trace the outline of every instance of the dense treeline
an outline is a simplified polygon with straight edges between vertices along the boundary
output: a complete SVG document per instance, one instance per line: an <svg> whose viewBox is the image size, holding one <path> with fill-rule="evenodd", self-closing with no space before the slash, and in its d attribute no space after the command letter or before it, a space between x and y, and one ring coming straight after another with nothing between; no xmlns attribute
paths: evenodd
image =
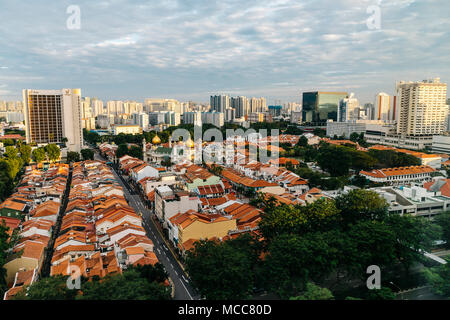
<svg viewBox="0 0 450 320"><path fill-rule="evenodd" d="M12 192L14 188L15 182L20 179L20 173L23 166L28 164L31 160L31 147L19 141L15 145L7 146L5 147L5 151L0 160L0 200L2 201L6 199Z"/></svg>
<svg viewBox="0 0 450 320"><path fill-rule="evenodd" d="M61 275L44 278L30 286L26 286L13 298L16 300L171 300L170 287L163 285L168 276L161 264L157 263L155 266L147 265L134 267L130 267L121 274L114 274L108 275L102 279L94 276L89 282L86 278L82 278L79 289L72 289L67 285L68 279L70 277ZM76 283L71 279L69 280L72 284Z"/></svg>
<svg viewBox="0 0 450 320"><path fill-rule="evenodd" d="M8 232L9 228L4 223L0 223L0 297L3 297L4 293L7 289L6 276L6 270L3 266L7 261L8 254L10 249L14 247L18 240L19 239L17 230L13 232L11 238Z"/></svg>
<svg viewBox="0 0 450 320"><path fill-rule="evenodd" d="M441 237L441 229L427 220L409 216L388 215L386 202L374 192L360 189L340 196L336 200L322 199L306 206L275 205L274 200L264 200L265 208L260 224L261 238L259 239L246 235L230 241L223 242L205 241L197 242L194 250L187 254L186 265L191 278L201 294L209 299L226 299L245 298L251 296L253 287L262 287L282 298L297 297L307 292L309 283L315 283L332 290L343 290L350 281L358 281L363 284L367 278L367 266L378 265L384 274L383 282L384 288L389 281L388 270L401 267L407 275L415 263L424 260L420 250L430 250L434 240ZM364 299L388 297L390 289L374 294L368 290L358 297Z"/></svg>

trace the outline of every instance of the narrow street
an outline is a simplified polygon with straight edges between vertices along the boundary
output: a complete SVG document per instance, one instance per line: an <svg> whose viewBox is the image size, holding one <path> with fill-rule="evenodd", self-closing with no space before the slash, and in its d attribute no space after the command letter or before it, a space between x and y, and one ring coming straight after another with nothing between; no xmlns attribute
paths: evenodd
<svg viewBox="0 0 450 320"><path fill-rule="evenodd" d="M130 206L138 213L142 213L143 222L143 226L146 231L148 237L154 244L154 251L158 259L164 266L175 286L175 300L196 300L200 298L190 284L190 280L180 265L176 258L176 256L169 248L169 246L152 219L150 211L143 202L140 197L128 183L115 171L114 167L111 167L114 174L117 180L123 188L125 197L128 201ZM96 150L95 155L96 160L106 161Z"/></svg>
<svg viewBox="0 0 450 320"><path fill-rule="evenodd" d="M61 204L59 214L55 225L52 231L52 235L48 245L46 254L45 258L41 272L41 277L46 277L50 276L51 266L51 260L53 256L54 248L55 241L59 234L63 217L64 217L65 211L68 203L71 183L72 179L72 167L69 168L69 173L66 184L66 188L63 196L61 200Z"/></svg>

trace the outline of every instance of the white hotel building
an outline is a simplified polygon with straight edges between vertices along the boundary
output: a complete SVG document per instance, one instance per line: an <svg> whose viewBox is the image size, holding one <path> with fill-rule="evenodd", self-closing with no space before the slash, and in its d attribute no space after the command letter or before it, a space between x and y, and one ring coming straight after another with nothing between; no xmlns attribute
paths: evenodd
<svg viewBox="0 0 450 320"><path fill-rule="evenodd" d="M26 132L26 141L28 144L34 142L39 145L45 145L50 143L63 144L62 138L68 138L66 145L69 151L80 152L83 147L83 140L81 114L81 89L41 90L24 89L23 94Z"/></svg>

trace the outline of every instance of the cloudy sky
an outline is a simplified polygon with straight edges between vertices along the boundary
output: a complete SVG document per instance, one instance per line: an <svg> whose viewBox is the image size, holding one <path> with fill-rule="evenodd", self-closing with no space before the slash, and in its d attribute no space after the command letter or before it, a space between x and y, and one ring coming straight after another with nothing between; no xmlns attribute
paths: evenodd
<svg viewBox="0 0 450 320"><path fill-rule="evenodd" d="M107 1L57 0L0 0L0 100L11 100L21 97L22 88L44 89L81 88L83 96L96 96L103 99L133 99L142 100L147 97L164 97L207 102L210 94L223 93L232 95L265 96L270 104L277 100L300 102L301 92L311 90L334 90L354 92L361 102L371 102L378 91L393 93L396 80L421 80L438 76L445 82L450 82L450 4L448 0L186 0L113 0ZM74 21L66 9L72 4L80 7L80 29L69 29ZM381 23L377 29L375 14L378 7Z"/></svg>

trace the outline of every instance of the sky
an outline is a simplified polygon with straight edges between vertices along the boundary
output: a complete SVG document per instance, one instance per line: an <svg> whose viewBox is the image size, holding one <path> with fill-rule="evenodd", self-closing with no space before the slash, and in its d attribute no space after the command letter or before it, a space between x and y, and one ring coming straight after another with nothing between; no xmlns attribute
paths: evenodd
<svg viewBox="0 0 450 320"><path fill-rule="evenodd" d="M209 102L209 95L222 94L266 97L269 104L280 102L301 102L301 92L317 90L354 92L361 103L372 102L377 92L394 93L396 80L415 81L438 77L444 82L450 82L450 4L448 0L185 0L115 0L107 1L57 0L0 0L0 100L20 99L24 88L41 89L81 88L83 96L98 97L106 101L117 99L142 101L146 98L174 98L183 101ZM77 21L74 11L67 10L72 5L77 5L80 13L79 28L72 28Z"/></svg>

